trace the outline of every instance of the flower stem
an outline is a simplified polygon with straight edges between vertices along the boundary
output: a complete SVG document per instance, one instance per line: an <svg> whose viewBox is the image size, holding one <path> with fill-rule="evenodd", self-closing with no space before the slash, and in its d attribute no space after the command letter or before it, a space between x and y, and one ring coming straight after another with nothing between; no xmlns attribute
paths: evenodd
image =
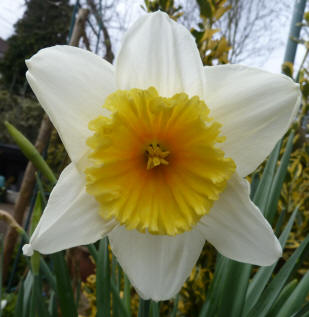
<svg viewBox="0 0 309 317"><path fill-rule="evenodd" d="M140 297L140 301L139 308L138 317L149 317L150 300L144 300L141 298Z"/></svg>

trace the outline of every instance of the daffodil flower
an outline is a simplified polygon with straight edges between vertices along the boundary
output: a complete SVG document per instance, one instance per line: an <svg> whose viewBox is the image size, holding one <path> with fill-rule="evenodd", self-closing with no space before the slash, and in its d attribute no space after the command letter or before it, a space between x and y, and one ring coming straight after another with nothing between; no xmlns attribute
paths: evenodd
<svg viewBox="0 0 309 317"><path fill-rule="evenodd" d="M24 254L31 255L34 250L47 254L75 246L92 243L103 237L108 236L112 250L140 296L145 299L162 300L169 299L177 293L194 266L207 239L224 256L235 260L265 266L273 264L283 253L271 227L249 197L250 187L245 177L256 169L270 153L276 143L285 134L296 113L301 100L298 86L288 77L245 66L231 65L203 67L195 42L189 31L169 18L165 13L157 12L142 17L127 31L114 66L88 51L68 46L57 46L41 50L28 61L27 78L34 92L56 128L72 161L64 170L50 196L47 206L29 243L23 247Z"/></svg>

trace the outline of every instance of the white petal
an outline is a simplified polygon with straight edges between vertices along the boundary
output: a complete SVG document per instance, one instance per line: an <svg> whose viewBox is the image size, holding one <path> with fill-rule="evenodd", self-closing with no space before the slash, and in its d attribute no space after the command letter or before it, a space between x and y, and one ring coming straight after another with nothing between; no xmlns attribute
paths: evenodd
<svg viewBox="0 0 309 317"><path fill-rule="evenodd" d="M212 110L211 115L218 121L223 124L222 133L228 139L222 144L222 148L228 156L233 158L237 166L238 173L242 176L246 176L255 170L264 160L269 154L277 142L285 133L294 118L300 104L301 97L299 87L289 77L279 74L274 74L254 68L238 65L223 65L217 66L205 67L205 76L206 80L205 93L205 99L206 103Z"/></svg>
<svg viewBox="0 0 309 317"><path fill-rule="evenodd" d="M228 182L227 187L218 200L211 209L209 214L204 216L200 221L197 228L201 230L207 240L214 245L217 250L225 256L237 261L249 263L264 266L273 264L282 254L282 250L279 241L275 236L271 227L259 210L249 198L250 187L248 182L235 173Z"/></svg>
<svg viewBox="0 0 309 317"><path fill-rule="evenodd" d="M116 78L119 89L128 89L135 88L146 89L151 86L155 87L161 96L167 97L179 92L185 92L191 96L196 95L202 96L204 79L202 63L194 39L186 28L170 19L166 13L158 12L146 15L140 18L129 30L125 36L119 53L116 62Z"/></svg>
<svg viewBox="0 0 309 317"><path fill-rule="evenodd" d="M174 296L178 292L190 273L199 256L205 241L200 232L195 230L173 237L169 236L152 235L147 233L143 234L136 231L130 231L121 226L114 229L109 235L112 251L116 256L121 266L128 276L131 282L139 294L144 299L151 299L157 301L162 300L166 300Z"/></svg>
<svg viewBox="0 0 309 317"><path fill-rule="evenodd" d="M61 250L76 246L95 242L109 232L115 225L115 221L106 222L98 215L98 204L93 197L87 194L85 190L84 181L83 177L77 170L72 162L68 167L65 168L60 177L58 182L52 191L46 208L30 240L30 245L25 245L23 249L25 255L31 255L34 249L44 254L54 253Z"/></svg>
<svg viewBox="0 0 309 317"><path fill-rule="evenodd" d="M88 129L88 122L100 114L106 97L115 90L113 66L98 56L93 54L88 51L69 46L54 46L54 47L43 49L26 62L29 70L26 75L29 83L32 89L57 130L65 146L72 161L77 162L84 154L87 148L85 143L86 139L91 133Z"/></svg>

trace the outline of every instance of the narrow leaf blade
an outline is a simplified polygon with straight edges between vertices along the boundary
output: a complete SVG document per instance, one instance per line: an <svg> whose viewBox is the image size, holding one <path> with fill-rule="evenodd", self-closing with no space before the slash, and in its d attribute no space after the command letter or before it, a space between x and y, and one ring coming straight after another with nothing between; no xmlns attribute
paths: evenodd
<svg viewBox="0 0 309 317"><path fill-rule="evenodd" d="M108 242L107 238L103 238L105 239L100 240L99 246L99 250L97 258L96 280L97 308L98 309L97 313L97 317L109 317L111 308L111 300L110 295L111 291L110 280L110 266L109 261Z"/></svg>
<svg viewBox="0 0 309 317"><path fill-rule="evenodd" d="M280 196L281 189L287 172L287 168L289 163L290 155L293 148L293 144L294 132L292 131L289 136L286 147L285 151L280 162L280 164L276 172L270 191L270 195L266 205L264 214L266 219L272 224L277 210L277 207Z"/></svg>
<svg viewBox="0 0 309 317"><path fill-rule="evenodd" d="M262 293L270 279L275 268L277 264L277 262L271 266L265 267L261 267L252 279L249 285L246 297L244 312L245 317L248 312L258 301ZM292 228L294 222L299 208L296 208L290 218L286 226L279 239L282 249L285 245Z"/></svg>
<svg viewBox="0 0 309 317"><path fill-rule="evenodd" d="M265 290L260 298L253 308L249 312L247 316L250 317L255 317L257 316L262 317L266 316L270 309L274 301L275 301L291 274L295 269L301 257L309 244L309 235L303 241L300 246L296 249L292 255L276 275L272 281Z"/></svg>
<svg viewBox="0 0 309 317"><path fill-rule="evenodd" d="M279 312L278 316L283 317L288 317L292 315L293 313L297 312L298 308L302 306L305 303L306 297L309 293L309 270L303 277L293 292L288 299L283 305L280 311Z"/></svg>
<svg viewBox="0 0 309 317"><path fill-rule="evenodd" d="M280 310L282 306L291 294L296 287L298 282L295 278L294 280L293 280L285 286L277 299L271 308L268 315L271 316L277 316L277 315Z"/></svg>
<svg viewBox="0 0 309 317"><path fill-rule="evenodd" d="M57 296L62 314L63 316L70 317L77 317L77 310L74 299L73 291L69 274L67 266L64 257L63 252L59 252L51 255L51 257L53 262L56 279Z"/></svg>
<svg viewBox="0 0 309 317"><path fill-rule="evenodd" d="M19 131L12 125L8 122L4 123L10 134L23 153L28 159L51 183L55 184L57 180L51 169L32 143Z"/></svg>

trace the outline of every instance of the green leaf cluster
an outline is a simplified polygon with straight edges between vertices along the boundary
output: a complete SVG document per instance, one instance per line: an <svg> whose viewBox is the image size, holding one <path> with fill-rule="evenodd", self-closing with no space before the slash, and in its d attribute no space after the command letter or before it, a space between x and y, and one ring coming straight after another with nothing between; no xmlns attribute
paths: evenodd
<svg viewBox="0 0 309 317"><path fill-rule="evenodd" d="M301 262L305 259L308 254L309 248L309 236L307 236L287 261L283 264L278 262L268 267L261 267L252 274L252 265L241 263L231 260L219 255L217 258L216 269L212 284L206 295L206 300L198 317L214 316L249 317L272 317L291 316L303 310L306 304L306 297L309 292L309 282L308 273L302 277L301 281L298 284L293 278ZM253 201L259 206L265 217L269 220L272 225L275 225L274 221L281 188L283 184L292 150L294 133L291 133L288 140L285 151L280 161L280 165L276 167L280 151L281 144L278 143L267 162L261 179L253 195ZM296 207L288 222L281 233L279 240L284 249L287 241L299 209ZM282 224L280 218L277 221L277 230Z"/></svg>
<svg viewBox="0 0 309 317"><path fill-rule="evenodd" d="M10 95L8 91L0 88L0 118L1 116L0 125L0 143L8 144L13 142L7 130L4 125L4 121L9 121L15 126L29 139L34 143L40 124L41 120L43 116L43 111L41 107L37 102L30 98L21 97L14 95Z"/></svg>

